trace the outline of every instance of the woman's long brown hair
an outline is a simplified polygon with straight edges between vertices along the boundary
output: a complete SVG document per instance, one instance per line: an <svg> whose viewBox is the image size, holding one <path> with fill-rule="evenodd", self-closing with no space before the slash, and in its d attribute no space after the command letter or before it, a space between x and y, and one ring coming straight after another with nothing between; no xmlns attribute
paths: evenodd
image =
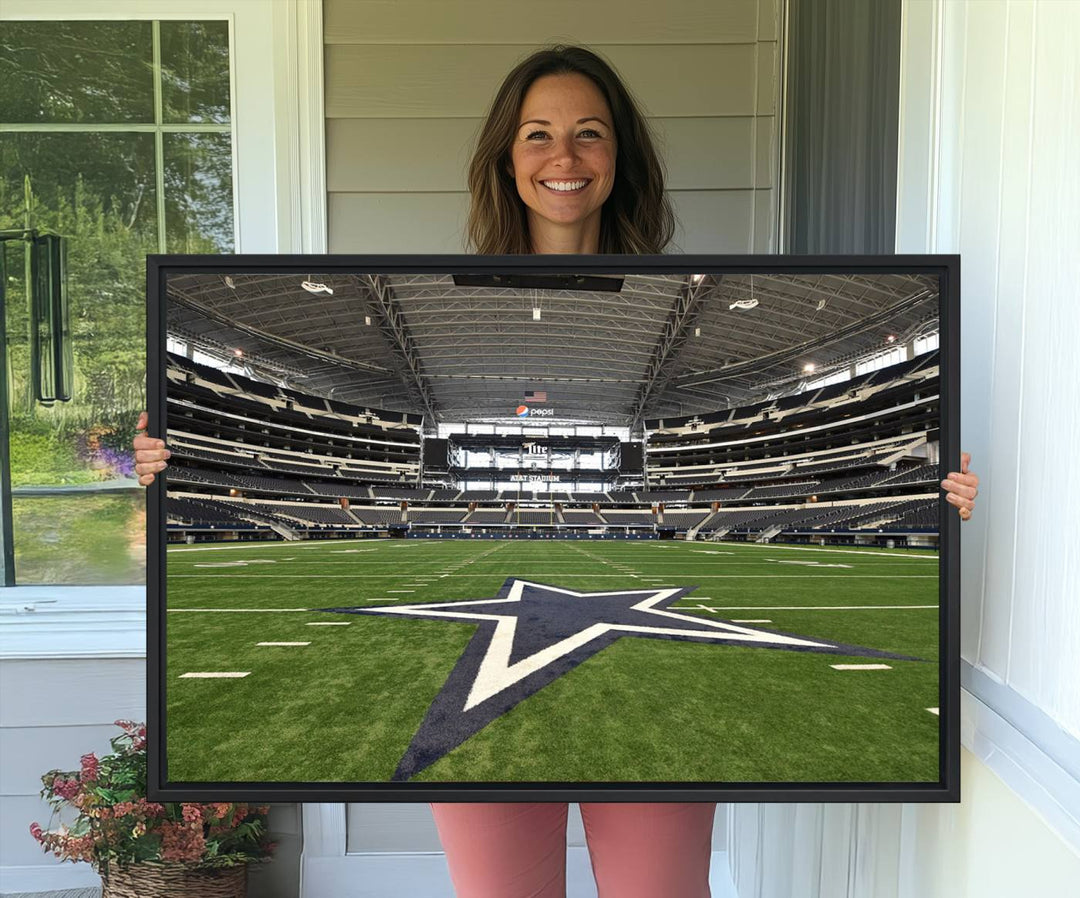
<svg viewBox="0 0 1080 898"><path fill-rule="evenodd" d="M467 230L470 247L481 254L527 254L532 252L525 209L510 171L510 150L518 125L518 115L526 93L536 79L551 74L581 74L591 79L605 97L612 115L617 145L614 183L609 197L602 208L599 253L644 254L661 253L674 236L674 216L664 189L664 172L645 119L632 96L609 64L586 48L560 45L535 52L512 69L498 90L481 131L467 176L471 199Z"/></svg>

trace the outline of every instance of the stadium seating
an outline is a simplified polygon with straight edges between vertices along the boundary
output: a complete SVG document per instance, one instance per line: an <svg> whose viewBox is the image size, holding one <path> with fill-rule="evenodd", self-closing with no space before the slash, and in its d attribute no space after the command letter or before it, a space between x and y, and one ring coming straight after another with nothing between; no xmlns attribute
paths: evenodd
<svg viewBox="0 0 1080 898"><path fill-rule="evenodd" d="M566 524L578 526L585 525L602 525L604 522L598 515L591 511L571 510L563 511L563 517Z"/></svg>
<svg viewBox="0 0 1080 898"><path fill-rule="evenodd" d="M471 524L498 524L505 523L507 519L507 512L504 510L497 511L491 510L477 510L468 515L464 522Z"/></svg>
<svg viewBox="0 0 1080 898"><path fill-rule="evenodd" d="M663 527L674 527L678 529L688 529L703 521L708 514L706 510L700 510L696 511L665 511L663 517Z"/></svg>
<svg viewBox="0 0 1080 898"><path fill-rule="evenodd" d="M170 447L174 457L167 474L169 530L174 537L234 531L275 538L291 530L294 534L417 528L417 532L459 533L490 525L501 531L577 532L600 529L619 533L696 530L702 538L722 530L739 539L775 534L916 534L937 529L937 468L927 447L936 441L937 354L840 384L705 415L705 425L670 423L647 433L647 488L629 474L611 475L606 490L461 489L448 485L448 475L435 471L430 481L422 479L420 426L399 414L359 408L289 390L169 356Z"/></svg>
<svg viewBox="0 0 1080 898"><path fill-rule="evenodd" d="M407 513L407 519L410 523L435 525L444 524L459 524L468 512L463 509L414 509L410 507Z"/></svg>

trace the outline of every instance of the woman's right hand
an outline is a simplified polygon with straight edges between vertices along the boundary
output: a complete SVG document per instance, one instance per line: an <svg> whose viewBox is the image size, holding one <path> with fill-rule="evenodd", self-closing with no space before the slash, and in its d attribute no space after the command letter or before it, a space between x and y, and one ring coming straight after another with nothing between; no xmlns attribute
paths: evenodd
<svg viewBox="0 0 1080 898"><path fill-rule="evenodd" d="M156 473L166 468L166 460L171 457L171 453L165 446L164 441L147 436L145 432L148 425L148 415L144 410L139 416L136 427L137 433L133 441L133 447L135 451L135 469L140 485L147 486L154 481Z"/></svg>

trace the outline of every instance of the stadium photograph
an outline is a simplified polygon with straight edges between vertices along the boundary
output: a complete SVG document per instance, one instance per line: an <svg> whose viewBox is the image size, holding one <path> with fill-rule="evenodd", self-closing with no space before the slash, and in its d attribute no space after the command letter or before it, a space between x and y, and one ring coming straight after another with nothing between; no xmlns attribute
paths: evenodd
<svg viewBox="0 0 1080 898"><path fill-rule="evenodd" d="M167 783L736 785L937 784L943 778L941 576L939 561L940 289L937 274L852 272L642 273L433 273L205 270L169 272L163 293L165 412L171 457L163 489L162 719Z"/></svg>

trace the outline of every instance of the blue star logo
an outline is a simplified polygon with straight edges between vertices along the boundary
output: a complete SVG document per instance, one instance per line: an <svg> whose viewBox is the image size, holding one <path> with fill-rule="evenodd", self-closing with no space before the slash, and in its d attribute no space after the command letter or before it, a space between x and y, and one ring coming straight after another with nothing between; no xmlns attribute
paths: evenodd
<svg viewBox="0 0 1080 898"><path fill-rule="evenodd" d="M427 712L391 779L395 782L404 782L439 759L497 718L622 637L632 637L734 645L748 647L905 660L921 660L902 655L680 613L669 606L697 588L691 587L584 592L508 577L495 598L399 606L320 609L330 612L475 622L478 628Z"/></svg>

